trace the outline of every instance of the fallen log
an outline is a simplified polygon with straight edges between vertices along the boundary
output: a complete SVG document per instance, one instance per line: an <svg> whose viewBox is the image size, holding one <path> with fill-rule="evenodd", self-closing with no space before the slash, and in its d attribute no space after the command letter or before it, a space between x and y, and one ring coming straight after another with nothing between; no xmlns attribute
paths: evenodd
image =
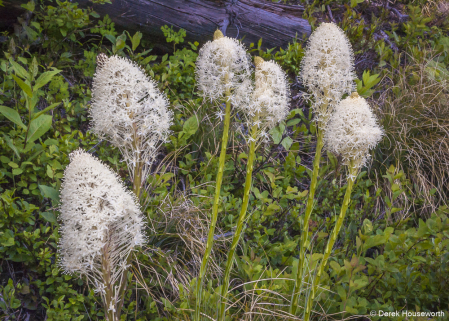
<svg viewBox="0 0 449 321"><path fill-rule="evenodd" d="M112 4L94 5L88 0L78 0L79 6L84 7L93 6L95 11L102 16L108 14L114 23L118 26L129 31L139 31L146 35L153 36L157 42L164 38L160 27L167 25L185 29L187 34L186 41L197 41L201 43L211 39L214 31L218 28L227 36L243 39L244 44L257 43L262 38L264 48L285 47L296 35L300 38L310 35L311 27L307 20L302 19L303 7L276 3L266 0L111 0ZM21 0L4 0L5 7L0 7L0 17L12 16L6 11L11 10L17 10L21 3L28 2Z"/></svg>

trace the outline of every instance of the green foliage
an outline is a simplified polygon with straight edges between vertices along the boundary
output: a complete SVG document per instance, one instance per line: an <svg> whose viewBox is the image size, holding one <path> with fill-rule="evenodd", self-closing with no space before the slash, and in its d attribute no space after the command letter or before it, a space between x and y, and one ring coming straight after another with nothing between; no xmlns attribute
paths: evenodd
<svg viewBox="0 0 449 321"><path fill-rule="evenodd" d="M355 7L360 3L364 2L364 0L351 0L351 8L354 8Z"/></svg>
<svg viewBox="0 0 449 321"><path fill-rule="evenodd" d="M177 32L173 30L173 26L168 27L166 24L165 26L161 27L162 32L163 30L164 38L165 36L168 43L172 42L174 43L173 47L173 51L176 51L176 45L182 43L183 43L184 39L186 36L186 31L183 29L181 29Z"/></svg>
<svg viewBox="0 0 449 321"><path fill-rule="evenodd" d="M380 82L379 74L370 75L370 71L368 70L369 71L364 71L362 76L362 80L360 80L356 79L355 81L357 85L357 91L359 95L366 98L366 97L370 97L374 92L374 90L370 89Z"/></svg>
<svg viewBox="0 0 449 321"><path fill-rule="evenodd" d="M175 114L173 133L157 163L152 170L145 211L149 224L149 239L146 250L138 254L139 268L129 274L130 286L126 294L123 316L127 320L189 320L195 303L194 288L196 283L194 266L201 254L199 246L212 205L213 183L218 166L217 137L221 137L221 128L215 114L219 107L201 100L195 92L194 72L199 43L184 43L186 31L162 27L167 43L173 43L173 53L157 56L140 32L119 34L108 16L100 17L91 9L82 9L72 2L52 1L50 5L29 3L23 6L33 14L30 19L20 18L17 31L1 44L4 54L0 59L0 255L0 315L12 319L29 312L38 320L103 320L97 296L82 279L62 273L57 266L58 220L58 193L69 153L80 147L97 154L129 184L119 153L107 143L98 141L88 133L87 111L91 97L90 89L97 53L102 52L129 57L141 65L168 95ZM421 213L427 197L416 183L401 155L391 155L383 149L372 156L386 164L360 173L355 184L347 216L321 285L323 289L317 300L328 316L345 311L333 317L339 319L376 310L393 311L401 309L429 311L446 310L448 305L449 214L446 206L426 208L426 216ZM301 222L310 183L311 154L315 151L315 128L307 106L294 99L292 110L287 120L271 131L272 142L257 149L248 217L232 277L230 300L237 304L228 310L228 320L241 317L241 311L255 314L265 312L268 306L254 301L255 295L273 308L290 302L280 299L290 295L297 268ZM399 74L387 73L385 67L408 66L404 51L416 58L427 58L422 74L411 68L401 70L408 76L401 78L408 84L415 84L426 75L442 85L447 79L449 40L444 30L435 26L415 7L408 7L409 20L386 31L389 40L376 38L377 27L389 20L386 11L368 21L362 14L366 3L350 8L347 1L336 2L345 4L340 25L348 35L358 58L370 51L374 56L376 66L360 70L357 88L360 95L377 99L377 92L385 90L381 77L391 79L394 97L406 97L407 86L397 86ZM334 224L346 189L344 172L338 157L328 153L321 162L316 201L309 225L312 236L309 269L314 270ZM225 164L217 228L224 233L233 231L241 205L248 150L237 131L231 130L229 148ZM262 40L249 46L251 53L279 63L289 73L294 91L304 46L301 40L294 39L287 48L262 50ZM213 317L219 304L220 278L211 272L203 292L204 312ZM315 1L308 4L304 15L313 24L335 1ZM224 264L226 252L225 242L217 242L214 263ZM399 104L408 108L403 114L413 119L409 98L404 98ZM428 137L429 133L413 131L408 137ZM386 117L383 121L386 130L397 130ZM446 190L440 188L432 193L444 195ZM311 281L312 276L307 274L304 281Z"/></svg>
<svg viewBox="0 0 449 321"><path fill-rule="evenodd" d="M7 285L3 287L0 287L1 291L2 300L0 300L0 308L5 316L9 318L16 319L15 315L18 309L21 305L21 301L15 297L16 289L13 283L13 279L8 279ZM29 293L28 287L22 288L20 284L16 287L24 294Z"/></svg>
<svg viewBox="0 0 449 321"><path fill-rule="evenodd" d="M252 42L249 47L250 48L249 52L261 57L266 61L273 60L282 65L285 71L292 74L297 75L299 71L300 62L304 54L303 46L296 38L291 41L286 49L280 48L276 52L274 47L265 51L262 48L262 39L258 40L257 47Z"/></svg>

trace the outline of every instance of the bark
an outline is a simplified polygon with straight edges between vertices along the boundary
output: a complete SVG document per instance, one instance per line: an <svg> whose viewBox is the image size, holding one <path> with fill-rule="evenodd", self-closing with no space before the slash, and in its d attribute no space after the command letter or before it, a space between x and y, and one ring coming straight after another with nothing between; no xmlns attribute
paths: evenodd
<svg viewBox="0 0 449 321"><path fill-rule="evenodd" d="M213 32L218 28L227 36L243 39L244 44L257 43L262 38L264 48L285 47L297 34L299 38L310 35L311 27L307 20L302 19L303 7L276 3L266 0L111 0L112 4L94 5L88 0L77 0L81 7L93 6L96 12L103 16L108 14L118 27L131 31L140 31L145 35L152 36L155 41L163 40L163 34L160 28L164 25L173 25L175 29L181 28L185 29L187 34L186 41L197 41L201 43L212 39ZM0 7L0 17L10 18L7 23L11 23L11 17L17 14L17 9L24 0L4 0L5 7ZM1 23L5 24L6 20Z"/></svg>

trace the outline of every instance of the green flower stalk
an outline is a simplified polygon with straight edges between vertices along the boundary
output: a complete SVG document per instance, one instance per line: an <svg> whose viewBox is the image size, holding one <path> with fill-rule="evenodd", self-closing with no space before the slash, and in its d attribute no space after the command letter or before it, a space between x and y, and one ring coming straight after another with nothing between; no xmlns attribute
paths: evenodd
<svg viewBox="0 0 449 321"><path fill-rule="evenodd" d="M239 107L246 117L247 121L247 126L250 127L249 149L243 200L241 209L234 236L229 251L223 280L221 290L221 303L219 312L218 321L222 321L225 319L226 307L226 302L230 280L230 275L234 261L235 252L241 236L247 212L252 182L253 167L255 156L256 144L260 138L266 137L266 131L273 127L287 116L289 103L289 95L288 84L286 76L278 64L272 61L266 62L260 57L255 57L255 63L256 67L255 76L255 88L252 94L246 90L252 90L252 85L248 82L239 88L237 92L241 100Z"/></svg>
<svg viewBox="0 0 449 321"><path fill-rule="evenodd" d="M216 178L216 186L211 218L211 223L208 234L205 252L203 258L197 280L196 291L196 303L194 320L199 321L202 296L202 285L211 251L213 246L215 229L218 216L218 210L225 163L231 112L231 103L237 102L234 92L242 83L250 77L250 64L244 47L235 39L224 37L221 31L217 30L214 34L214 40L205 44L201 49L197 60L196 75L198 86L204 97L213 100L224 101L226 105L224 116L224 124L219 161L219 166ZM218 114L220 118L223 117L221 110Z"/></svg>
<svg viewBox="0 0 449 321"><path fill-rule="evenodd" d="M350 203L352 190L355 181L359 170L364 166L369 158L369 150L375 147L381 139L383 135L383 131L379 126L366 100L360 97L357 93L353 93L350 97L346 98L337 105L335 112L329 123L325 137L325 145L327 149L342 156L344 165L348 166L348 183L339 217L330 236L321 261L312 284L311 290L307 298L304 317L304 321L308 321L311 315L312 303L316 295L322 274L323 274L334 245L343 224L346 213Z"/></svg>
<svg viewBox="0 0 449 321"><path fill-rule="evenodd" d="M326 130L327 123L336 105L345 93L349 94L353 89L354 70L353 63L353 55L349 41L342 30L336 25L332 23L322 23L313 33L310 37L308 46L301 64L301 72L300 77L303 83L312 92L304 97L313 99L311 106L317 126L317 141L311 181L306 208L302 221L302 232L300 242L300 250L297 273L290 305L290 313L296 316L298 299L304 274L304 270L307 265L306 260L306 250L308 249L309 221L313 208L323 144L323 140Z"/></svg>

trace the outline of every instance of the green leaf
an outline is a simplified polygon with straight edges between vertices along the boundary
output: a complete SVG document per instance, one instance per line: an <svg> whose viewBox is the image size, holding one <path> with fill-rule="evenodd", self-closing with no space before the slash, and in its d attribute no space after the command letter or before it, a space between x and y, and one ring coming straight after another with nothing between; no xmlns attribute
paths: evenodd
<svg viewBox="0 0 449 321"><path fill-rule="evenodd" d="M4 246L7 247L9 246L13 246L15 243L14 238L8 238L7 241L0 243Z"/></svg>
<svg viewBox="0 0 449 321"><path fill-rule="evenodd" d="M275 144L279 144L281 142L283 131L284 133L285 128L286 127L281 124L271 129L269 133L271 134L273 141Z"/></svg>
<svg viewBox="0 0 449 321"><path fill-rule="evenodd" d="M113 35L109 34L106 34L105 37L110 41L111 41L112 44L115 44L116 43L116 39Z"/></svg>
<svg viewBox="0 0 449 321"><path fill-rule="evenodd" d="M183 127L183 132L185 136L186 139L196 133L197 130L199 126L197 117L195 115L193 116L192 116L184 122Z"/></svg>
<svg viewBox="0 0 449 321"><path fill-rule="evenodd" d="M27 26L24 27L27 35L30 40L34 42L39 36L39 33L38 33L34 30L31 28ZM29 75L31 76L31 74ZM31 81L31 77L30 78Z"/></svg>
<svg viewBox="0 0 449 321"><path fill-rule="evenodd" d="M116 46L116 50L114 51L118 51L124 48L126 44L126 35L124 32L123 34L118 37L117 37L115 45Z"/></svg>
<svg viewBox="0 0 449 321"><path fill-rule="evenodd" d="M365 0L351 0L351 7L353 8L357 6L357 4L361 3Z"/></svg>
<svg viewBox="0 0 449 321"><path fill-rule="evenodd" d="M22 152L25 153L26 153L32 149L36 144L32 142L29 142L24 148Z"/></svg>
<svg viewBox="0 0 449 321"><path fill-rule="evenodd" d="M51 212L43 212L41 213L40 213L43 218L47 221L51 223L56 223L56 219L54 214Z"/></svg>
<svg viewBox="0 0 449 321"><path fill-rule="evenodd" d="M314 122L310 124L310 133L314 135L316 132L316 123ZM308 114L313 114L311 113L310 113Z"/></svg>
<svg viewBox="0 0 449 321"><path fill-rule="evenodd" d="M12 75L12 76L17 83L20 87L27 95L27 96L31 98L33 97L33 93L31 89L30 85L27 84L22 80L14 75Z"/></svg>
<svg viewBox="0 0 449 321"><path fill-rule="evenodd" d="M330 261L329 264L334 271L338 274L340 272L341 268L339 264L335 261Z"/></svg>
<svg viewBox="0 0 449 321"><path fill-rule="evenodd" d="M134 51L139 45L142 37L142 33L138 32L136 32L132 38L131 40L132 42L132 50Z"/></svg>
<svg viewBox="0 0 449 321"><path fill-rule="evenodd" d="M54 177L54 173L51 167L49 167L51 166L47 164L47 170L46 168L47 177L48 175L51 179L52 178Z"/></svg>
<svg viewBox="0 0 449 321"><path fill-rule="evenodd" d="M19 175L23 173L23 170L20 168L15 168L17 169L13 169L12 174L15 175Z"/></svg>
<svg viewBox="0 0 449 321"><path fill-rule="evenodd" d="M292 119L287 122L287 127L292 126L298 124L301 120L298 118L294 119Z"/></svg>
<svg viewBox="0 0 449 321"><path fill-rule="evenodd" d="M39 185L39 188L41 192L41 195L45 198L49 198L56 203L59 203L59 191L55 189L52 187L43 185Z"/></svg>
<svg viewBox="0 0 449 321"><path fill-rule="evenodd" d="M17 125L21 127L26 130L27 127L25 126L21 120L19 113L15 110L11 108L4 106L0 106L0 113L1 113L8 119Z"/></svg>
<svg viewBox="0 0 449 321"><path fill-rule="evenodd" d="M362 76L362 80L356 79L355 80L355 81L357 85L357 92L358 92L360 96L365 97L365 98L371 96L374 92L375 91L370 89L376 85L376 84L380 82L379 74L370 75L370 70L365 70L367 71L364 71Z"/></svg>
<svg viewBox="0 0 449 321"><path fill-rule="evenodd" d="M12 162L9 162L8 164L11 168L15 168L14 169L19 167L16 163Z"/></svg>
<svg viewBox="0 0 449 321"><path fill-rule="evenodd" d="M7 144L11 149L17 156L19 158L20 158L20 154L19 151L12 140L7 135L3 133L3 136Z"/></svg>
<svg viewBox="0 0 449 321"><path fill-rule="evenodd" d="M35 8L35 5L33 1L28 2L27 4L23 4L20 6L27 10L33 12Z"/></svg>
<svg viewBox="0 0 449 321"><path fill-rule="evenodd" d="M341 299L342 300L344 300L342 301L346 300L346 292L344 288L340 285L338 286L337 287L337 292L339 295Z"/></svg>
<svg viewBox="0 0 449 321"><path fill-rule="evenodd" d="M288 136L284 138L281 143L284 148L288 151L293 143L293 140L289 137Z"/></svg>
<svg viewBox="0 0 449 321"><path fill-rule="evenodd" d="M51 128L52 122L52 116L48 115L42 115L37 118L31 121L30 127L26 137L28 137L27 141L30 143L34 142L36 140L44 134Z"/></svg>
<svg viewBox="0 0 449 321"><path fill-rule="evenodd" d="M40 88L44 86L49 82L50 82L53 77L57 74L61 72L63 70L59 70L55 69L57 70L49 71L45 72L41 74L37 80L36 80L34 88L33 86L33 91L35 92Z"/></svg>
<svg viewBox="0 0 449 321"><path fill-rule="evenodd" d="M264 213L264 215L271 215L280 209L280 208L277 204L273 203L269 205Z"/></svg>
<svg viewBox="0 0 449 321"><path fill-rule="evenodd" d="M12 65L15 72L18 76L25 79L29 76L27 71L20 65L16 62L11 59L9 60Z"/></svg>
<svg viewBox="0 0 449 321"><path fill-rule="evenodd" d="M32 63L31 66L30 71L32 74L33 78L37 76L38 70L38 64L36 58L37 57L33 57Z"/></svg>
<svg viewBox="0 0 449 321"><path fill-rule="evenodd" d="M366 218L363 222L362 226L363 228L363 232L364 234L368 234L372 232L373 230L373 226L371 221L367 219Z"/></svg>
<svg viewBox="0 0 449 321"><path fill-rule="evenodd" d="M43 110L35 114L32 119L36 119L37 118L41 115L53 109L62 103L60 102L56 103L55 103L49 106Z"/></svg>
<svg viewBox="0 0 449 321"><path fill-rule="evenodd" d="M375 236L370 236L368 240L367 239L364 245L363 248L364 252L365 251L370 248L373 247L383 244L387 241L387 236L383 235L373 235Z"/></svg>

